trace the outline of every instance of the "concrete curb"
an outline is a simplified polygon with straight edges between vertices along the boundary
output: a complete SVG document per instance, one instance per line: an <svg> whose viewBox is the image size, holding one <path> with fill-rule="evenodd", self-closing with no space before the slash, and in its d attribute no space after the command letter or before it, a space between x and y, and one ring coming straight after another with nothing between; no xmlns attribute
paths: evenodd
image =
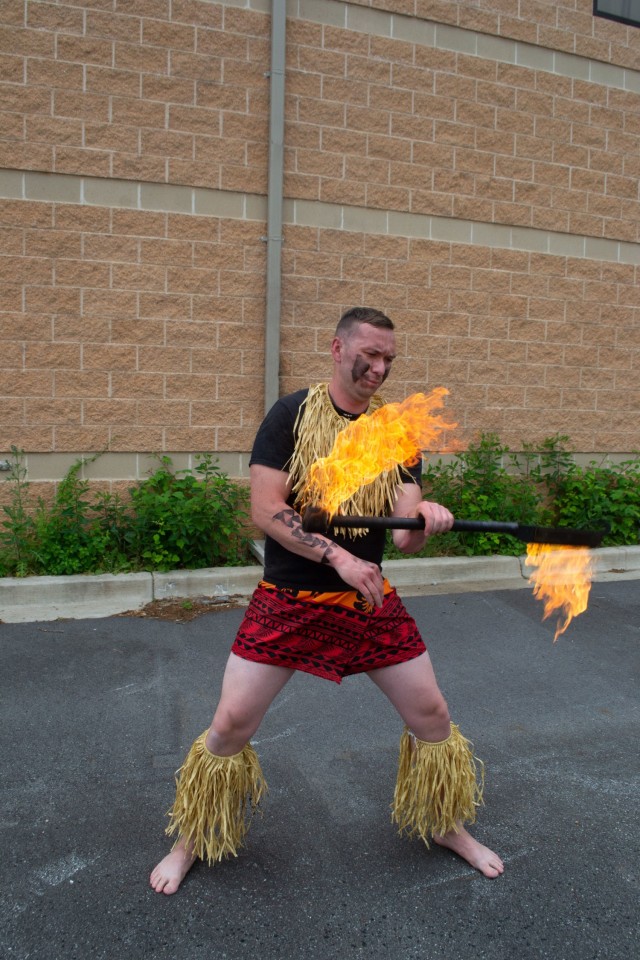
<svg viewBox="0 0 640 960"><path fill-rule="evenodd" d="M14 578L0 578L0 622L14 623L103 617L140 609L153 600L175 597L248 598L262 575L262 565L195 570L181 570L164 573L138 573L114 575ZM494 589L520 589L528 586L530 572L525 557L493 556L489 557L413 559L386 561L383 572L403 596L479 591ZM640 578L640 547L601 548L592 552L595 559L594 582Z"/></svg>
<svg viewBox="0 0 640 960"><path fill-rule="evenodd" d="M76 619L104 616L130 609L138 609L153 600L152 574L142 572L130 574L85 576L47 576L23 578L0 578L0 621L7 623L47 621L63 618Z"/></svg>
<svg viewBox="0 0 640 960"><path fill-rule="evenodd" d="M396 588L401 596L422 595L438 593L486 590L492 587L499 589L515 589L525 586L518 557L502 556L490 557L447 557L424 559L407 559L388 561L383 564L383 573Z"/></svg>

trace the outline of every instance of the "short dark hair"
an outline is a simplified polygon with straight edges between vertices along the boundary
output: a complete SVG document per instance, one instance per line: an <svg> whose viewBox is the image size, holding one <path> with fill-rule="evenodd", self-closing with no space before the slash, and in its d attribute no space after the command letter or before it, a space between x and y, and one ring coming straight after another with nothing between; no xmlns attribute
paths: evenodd
<svg viewBox="0 0 640 960"><path fill-rule="evenodd" d="M348 336L355 327L365 323L375 327L394 330L394 325L390 318L377 309L365 307L354 307L346 311L339 320L336 330L336 335Z"/></svg>

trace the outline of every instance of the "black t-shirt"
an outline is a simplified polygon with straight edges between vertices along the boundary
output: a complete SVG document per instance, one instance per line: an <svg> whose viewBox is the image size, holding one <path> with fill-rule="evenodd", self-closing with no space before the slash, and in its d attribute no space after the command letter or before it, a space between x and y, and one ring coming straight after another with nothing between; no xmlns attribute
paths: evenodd
<svg viewBox="0 0 640 960"><path fill-rule="evenodd" d="M308 389L303 389L279 399L270 410L261 424L255 439L249 465L257 464L280 470L285 470L294 452L295 440L294 427L300 406L308 394ZM288 550L271 537L265 536L265 580L279 587L324 591L336 591L351 589L332 567L297 555ZM386 531L377 529L355 537L341 536L331 532L327 536L352 554L362 559L381 565L385 542ZM407 482L421 482L421 462L414 466L404 469L407 475ZM292 507L294 498L290 496L288 503Z"/></svg>

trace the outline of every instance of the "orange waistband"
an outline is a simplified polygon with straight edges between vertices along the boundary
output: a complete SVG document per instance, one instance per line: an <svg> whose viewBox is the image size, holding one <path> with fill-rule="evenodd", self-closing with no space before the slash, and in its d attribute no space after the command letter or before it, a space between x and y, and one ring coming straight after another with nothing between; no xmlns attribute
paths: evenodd
<svg viewBox="0 0 640 960"><path fill-rule="evenodd" d="M361 607L363 599L356 590L326 592L303 590L296 588L282 588L261 579L259 586L264 589L282 592L302 601L320 603L327 605L338 605L356 609ZM383 595L387 596L394 589L385 577L383 583Z"/></svg>

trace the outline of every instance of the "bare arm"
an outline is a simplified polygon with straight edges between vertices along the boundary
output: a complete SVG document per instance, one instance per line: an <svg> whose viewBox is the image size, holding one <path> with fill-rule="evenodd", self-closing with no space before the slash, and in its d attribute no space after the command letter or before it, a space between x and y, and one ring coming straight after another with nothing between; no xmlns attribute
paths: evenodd
<svg viewBox="0 0 640 960"><path fill-rule="evenodd" d="M253 464L250 469L251 483L251 506L253 522L265 533L293 553L311 560L332 566L345 582L363 594L367 601L381 607L383 599L383 578L377 565L357 558L322 534L308 533L303 530L300 515L285 502L291 490L288 474L265 466Z"/></svg>
<svg viewBox="0 0 640 960"><path fill-rule="evenodd" d="M421 498L421 489L416 483L404 483L393 512L393 516L408 517L422 516L425 521L425 531L394 530L392 534L394 543L398 550L407 554L419 551L424 545L427 539L431 535L445 532L451 528L454 518L450 511L441 505Z"/></svg>

